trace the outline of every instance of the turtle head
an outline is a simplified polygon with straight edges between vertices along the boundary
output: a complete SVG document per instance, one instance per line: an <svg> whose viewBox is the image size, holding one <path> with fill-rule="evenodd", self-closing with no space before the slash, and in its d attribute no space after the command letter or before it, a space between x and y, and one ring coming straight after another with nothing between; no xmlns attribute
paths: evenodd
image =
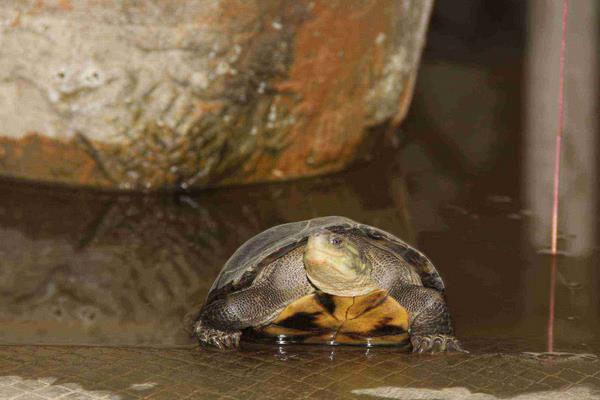
<svg viewBox="0 0 600 400"><path fill-rule="evenodd" d="M339 296L357 296L366 294L378 289L377 285L371 278L372 265L365 254L365 250L360 241L349 236L325 230L321 230L309 236L304 255L304 263L308 278L318 289L326 293Z"/></svg>

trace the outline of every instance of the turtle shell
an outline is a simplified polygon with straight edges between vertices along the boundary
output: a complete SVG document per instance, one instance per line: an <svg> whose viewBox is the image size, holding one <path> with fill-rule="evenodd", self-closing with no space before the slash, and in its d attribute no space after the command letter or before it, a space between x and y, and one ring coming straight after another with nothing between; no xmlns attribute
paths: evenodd
<svg viewBox="0 0 600 400"><path fill-rule="evenodd" d="M429 259L420 252L392 234L371 226L359 223L348 218L337 216L327 216L275 226L262 232L245 242L227 261L213 285L209 293L207 303L226 294L235 291L251 286L255 278L264 266L284 255L295 248L304 244L310 235L322 229L326 229L339 233L351 233L363 235L372 244L393 253L402 258L412 265L420 276L424 286L444 293L444 284L439 274Z"/></svg>

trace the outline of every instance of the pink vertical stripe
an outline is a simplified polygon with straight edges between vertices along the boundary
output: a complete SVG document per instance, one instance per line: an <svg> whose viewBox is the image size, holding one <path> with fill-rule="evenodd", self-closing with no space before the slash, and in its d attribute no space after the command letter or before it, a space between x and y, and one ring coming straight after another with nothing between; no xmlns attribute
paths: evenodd
<svg viewBox="0 0 600 400"><path fill-rule="evenodd" d="M562 31L560 55L559 90L559 116L556 137L555 160L552 214L551 239L551 260L549 306L549 313L547 329L547 352L554 352L554 330L556 286L557 260L558 212L560 172L561 148L564 123L564 81L565 61L566 37L568 10L568 0L563 0L562 17Z"/></svg>
<svg viewBox="0 0 600 400"><path fill-rule="evenodd" d="M559 90L559 117L556 138L555 160L553 197L552 216L551 239L551 253L556 255L557 249L558 214L559 192L561 144L563 134L564 118L564 79L565 61L566 37L568 10L568 0L563 0L562 19L562 33L560 55Z"/></svg>

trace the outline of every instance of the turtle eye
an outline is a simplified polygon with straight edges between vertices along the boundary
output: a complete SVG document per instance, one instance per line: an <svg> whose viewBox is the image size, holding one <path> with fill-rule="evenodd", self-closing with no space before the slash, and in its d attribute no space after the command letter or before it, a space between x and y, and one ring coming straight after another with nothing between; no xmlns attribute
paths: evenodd
<svg viewBox="0 0 600 400"><path fill-rule="evenodd" d="M339 237L335 236L331 238L330 241L331 244L337 247L341 245L342 244L342 240Z"/></svg>

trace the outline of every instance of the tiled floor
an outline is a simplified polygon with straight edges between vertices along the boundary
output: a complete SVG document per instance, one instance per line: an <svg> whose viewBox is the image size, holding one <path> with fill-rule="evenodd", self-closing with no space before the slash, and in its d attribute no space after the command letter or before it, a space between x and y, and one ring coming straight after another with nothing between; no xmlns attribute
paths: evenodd
<svg viewBox="0 0 600 400"><path fill-rule="evenodd" d="M223 352L196 348L178 349L108 348L92 347L0 346L0 399L136 399L140 398L159 399L360 399L379 398L408 399L492 400L497 398L534 399L600 399L600 358L593 355L546 355L485 353L433 356L419 356L403 354L391 349L366 350L357 348L271 347L252 345L240 352Z"/></svg>

